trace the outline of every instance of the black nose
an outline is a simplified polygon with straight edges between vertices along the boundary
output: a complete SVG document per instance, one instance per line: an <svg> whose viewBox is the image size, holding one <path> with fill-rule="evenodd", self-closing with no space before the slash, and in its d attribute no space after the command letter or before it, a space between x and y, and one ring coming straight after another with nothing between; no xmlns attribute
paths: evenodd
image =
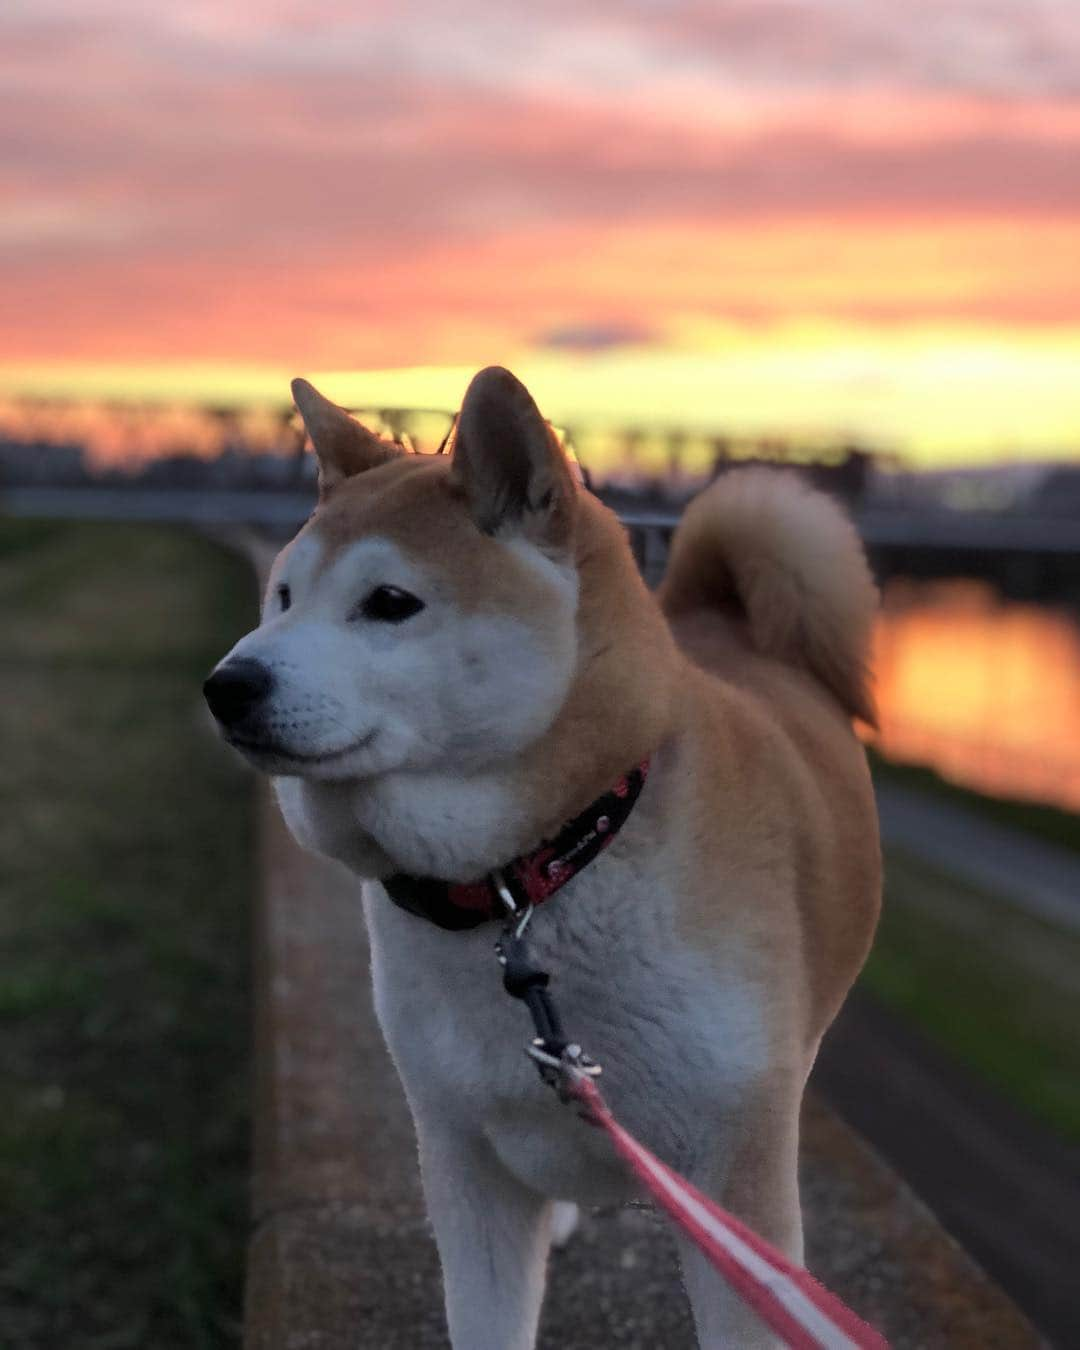
<svg viewBox="0 0 1080 1350"><path fill-rule="evenodd" d="M247 658L236 658L222 664L213 671L203 686L204 695L213 714L223 725L231 725L250 713L268 694L272 686L272 673L259 661Z"/></svg>

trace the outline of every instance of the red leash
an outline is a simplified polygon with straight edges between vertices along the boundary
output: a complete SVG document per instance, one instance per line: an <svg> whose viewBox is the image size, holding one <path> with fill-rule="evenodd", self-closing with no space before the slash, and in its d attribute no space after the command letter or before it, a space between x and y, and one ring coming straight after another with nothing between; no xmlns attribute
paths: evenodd
<svg viewBox="0 0 1080 1350"><path fill-rule="evenodd" d="M519 909L498 872L491 877L510 917L496 950L504 967L504 988L528 1006L538 1035L528 1050L545 1081L556 1088L563 1101L578 1103L587 1122L603 1129L641 1184L703 1253L713 1267L791 1350L889 1350L887 1341L807 1272L659 1160L616 1121L594 1081L600 1070L576 1044L569 1043L547 989L550 975L532 963L523 937L532 913L532 905Z"/></svg>
<svg viewBox="0 0 1080 1350"><path fill-rule="evenodd" d="M660 1161L616 1121L588 1072L568 1066L563 1075L564 1094L582 1105L587 1120L606 1131L615 1148L648 1192L704 1254L711 1264L791 1350L888 1350L888 1342L804 1269L793 1264L782 1253Z"/></svg>

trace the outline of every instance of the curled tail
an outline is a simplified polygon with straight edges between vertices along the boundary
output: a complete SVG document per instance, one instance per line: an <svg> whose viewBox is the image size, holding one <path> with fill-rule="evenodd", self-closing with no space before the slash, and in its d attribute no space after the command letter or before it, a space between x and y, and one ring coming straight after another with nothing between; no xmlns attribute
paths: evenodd
<svg viewBox="0 0 1080 1350"><path fill-rule="evenodd" d="M700 608L714 608L745 617L750 645L760 653L810 672L836 697L847 712L873 725L876 717L868 670L871 629L878 597L857 532L835 501L788 473L751 467L724 475L690 504L675 534L659 600L670 618Z"/></svg>

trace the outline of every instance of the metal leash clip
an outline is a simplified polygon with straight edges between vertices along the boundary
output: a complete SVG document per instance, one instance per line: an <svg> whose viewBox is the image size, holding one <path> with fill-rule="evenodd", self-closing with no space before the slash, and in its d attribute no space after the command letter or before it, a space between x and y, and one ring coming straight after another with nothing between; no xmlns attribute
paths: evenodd
<svg viewBox="0 0 1080 1350"><path fill-rule="evenodd" d="M491 881L507 913L507 923L504 936L512 935L518 939L522 937L531 919L535 906L530 902L522 906L517 903L509 889L502 871L496 868L490 874ZM501 943L496 943L496 948L502 960Z"/></svg>
<svg viewBox="0 0 1080 1350"><path fill-rule="evenodd" d="M555 1089L561 1101L565 1103L574 1099L576 1094L570 1089L575 1077L597 1078L602 1072L602 1066L591 1059L578 1044L572 1043L565 1046L560 1054L554 1054L548 1049L544 1040L538 1036L528 1045L526 1053L537 1064L542 1080Z"/></svg>
<svg viewBox="0 0 1080 1350"><path fill-rule="evenodd" d="M556 1089L561 1100L569 1102L575 1095L570 1085L583 1076L591 1078L601 1074L601 1066L586 1055L579 1044L568 1041L548 989L550 974L534 963L523 937L535 910L533 904L518 905L499 871L492 871L491 880L507 912L507 923L494 948L504 972L503 981L507 993L525 1003L532 1019L536 1035L525 1051L536 1065L544 1082Z"/></svg>

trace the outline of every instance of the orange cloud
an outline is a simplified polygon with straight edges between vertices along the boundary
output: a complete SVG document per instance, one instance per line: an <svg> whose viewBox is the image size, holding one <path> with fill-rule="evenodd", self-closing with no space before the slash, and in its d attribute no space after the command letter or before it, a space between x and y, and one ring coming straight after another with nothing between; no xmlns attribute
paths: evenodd
<svg viewBox="0 0 1080 1350"><path fill-rule="evenodd" d="M694 219L560 225L429 244L379 258L362 245L271 259L202 258L110 260L51 270L52 282L16 274L6 282L6 299L22 317L0 350L11 359L250 360L336 367L466 362L492 352L527 349L551 333L577 325L605 325L679 344L702 323L733 322L760 326L807 318L900 325L963 320L1036 327L1073 322L1080 313L1080 277L1075 270L1077 221L1053 216L945 218L806 215L762 221Z"/></svg>

